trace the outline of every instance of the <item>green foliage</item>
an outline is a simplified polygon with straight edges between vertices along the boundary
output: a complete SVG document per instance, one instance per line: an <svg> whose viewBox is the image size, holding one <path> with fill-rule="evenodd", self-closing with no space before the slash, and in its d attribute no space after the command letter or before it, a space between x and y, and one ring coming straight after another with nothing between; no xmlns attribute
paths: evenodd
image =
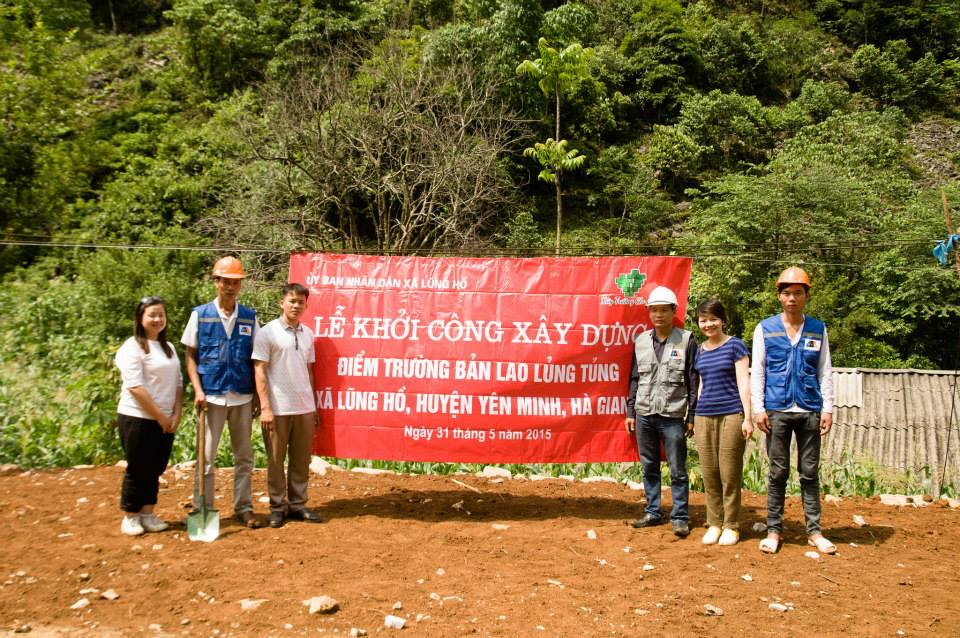
<svg viewBox="0 0 960 638"><path fill-rule="evenodd" d="M898 106L913 112L936 105L948 95L948 87L943 67L939 64L931 53L926 54L918 60L911 61L907 43L903 40L891 40L881 50L873 45L860 46L851 59L851 76L862 92L875 100L882 106Z"/></svg>
<svg viewBox="0 0 960 638"><path fill-rule="evenodd" d="M567 149L568 140L556 141L549 137L544 143L535 143L535 145L524 150L524 155L535 159L543 168L538 175L539 180L553 184L559 183L561 174L579 169L587 158L579 154L578 149Z"/></svg>
<svg viewBox="0 0 960 638"><path fill-rule="evenodd" d="M175 0L173 8L164 15L184 31L184 53L189 64L199 76L203 83L218 91L228 91L248 81L258 73L270 42L258 24L257 7L255 0Z"/></svg>

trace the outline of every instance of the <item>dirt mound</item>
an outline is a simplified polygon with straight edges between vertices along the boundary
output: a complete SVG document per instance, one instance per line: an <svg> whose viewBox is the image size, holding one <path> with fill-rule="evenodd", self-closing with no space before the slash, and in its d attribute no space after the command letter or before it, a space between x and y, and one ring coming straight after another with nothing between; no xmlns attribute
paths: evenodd
<svg viewBox="0 0 960 638"><path fill-rule="evenodd" d="M0 636L27 629L35 636L278 636L389 634L441 637L468 635L509 636L897 636L940 636L960 633L960 606L955 598L960 557L959 513L942 504L907 509L881 505L878 499L848 499L824 506L824 531L840 546L837 556L806 557L799 498L788 498L786 544L777 556L761 555L752 525L764 516L764 496L745 494L743 543L732 547L702 547L699 528L686 540L674 537L667 526L635 531L625 523L642 512L642 495L619 484L603 483L333 473L311 479L311 504L328 519L321 525L291 522L281 529L246 530L229 519L229 470L221 473L217 503L223 517L221 538L212 544L190 542L180 523L165 532L132 538L119 535L118 493L122 469L98 468L19 473L0 477L0 580ZM189 474L169 470L157 512L170 523L183 519L193 486ZM311 615L303 601L322 594L337 599L338 611ZM693 494L690 522L698 527L704 520L703 495ZM404 630L383 628L388 613L406 619ZM265 471L256 471L253 490L265 492ZM865 517L868 527L854 527L853 515ZM771 610L770 603L781 603L787 611ZM708 616L707 604L723 612ZM103 597L108 589L118 594L114 600Z"/></svg>

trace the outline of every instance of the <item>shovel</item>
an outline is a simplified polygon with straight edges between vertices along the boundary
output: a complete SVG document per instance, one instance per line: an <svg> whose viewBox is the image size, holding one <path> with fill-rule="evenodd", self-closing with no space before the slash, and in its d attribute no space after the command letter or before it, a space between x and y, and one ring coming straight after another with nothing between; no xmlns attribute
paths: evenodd
<svg viewBox="0 0 960 638"><path fill-rule="evenodd" d="M208 509L201 486L203 481L202 476L204 472L205 464L204 450L205 446L205 408L198 408L197 412L198 426L197 463L195 469L194 502L199 505L199 509L195 509L188 514L187 521L188 538L192 541L212 542L217 539L219 535L220 520L218 509Z"/></svg>

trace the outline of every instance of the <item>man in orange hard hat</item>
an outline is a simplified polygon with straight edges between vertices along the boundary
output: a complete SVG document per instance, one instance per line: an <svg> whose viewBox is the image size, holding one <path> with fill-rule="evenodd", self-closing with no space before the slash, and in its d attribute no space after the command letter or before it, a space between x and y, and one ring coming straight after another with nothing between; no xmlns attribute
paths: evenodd
<svg viewBox="0 0 960 638"><path fill-rule="evenodd" d="M755 424L766 434L766 446L769 462L767 508L767 537L760 542L761 552L776 553L781 546L785 490L789 473L791 438L795 436L798 449L797 469L801 488L808 542L822 553L833 554L837 548L821 533L820 522L819 468L821 440L831 429L833 405L832 365L825 323L803 313L810 291L810 280L805 270L794 266L782 271L775 285L783 313L766 318L757 325L753 337L751 380L752 406Z"/></svg>
<svg viewBox="0 0 960 638"><path fill-rule="evenodd" d="M261 522L254 516L251 491L251 476L254 464L254 455L251 442L255 387L253 362L251 358L256 331L259 327L255 311L236 302L245 274L240 260L228 255L215 262L212 272L217 291L216 299L193 309L181 340L186 348L187 371L195 394L195 406L206 411L204 490L205 503L214 503L215 461L224 424L229 423L231 445L234 457L233 507L236 519L249 528L261 527Z"/></svg>

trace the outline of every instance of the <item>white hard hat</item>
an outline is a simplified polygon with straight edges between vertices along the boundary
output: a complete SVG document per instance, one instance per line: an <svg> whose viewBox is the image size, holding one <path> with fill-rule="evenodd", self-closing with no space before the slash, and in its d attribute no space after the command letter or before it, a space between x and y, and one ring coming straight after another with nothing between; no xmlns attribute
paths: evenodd
<svg viewBox="0 0 960 638"><path fill-rule="evenodd" d="M658 286L650 293L647 299L647 306L660 305L666 305L668 304L676 307L678 303L676 295L671 289L663 286Z"/></svg>

